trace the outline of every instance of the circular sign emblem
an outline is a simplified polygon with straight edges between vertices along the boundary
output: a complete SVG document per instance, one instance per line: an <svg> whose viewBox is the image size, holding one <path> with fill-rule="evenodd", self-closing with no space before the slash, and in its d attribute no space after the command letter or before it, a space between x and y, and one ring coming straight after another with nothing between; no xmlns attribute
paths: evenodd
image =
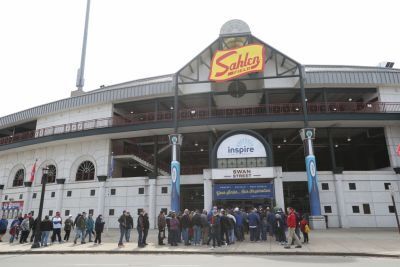
<svg viewBox="0 0 400 267"><path fill-rule="evenodd" d="M177 171L175 165L172 169L171 178L172 178L172 182L175 183L177 178Z"/></svg>
<svg viewBox="0 0 400 267"><path fill-rule="evenodd" d="M316 168L315 163L312 159L312 161L310 161L309 166L310 173L312 177L315 177L316 175Z"/></svg>
<svg viewBox="0 0 400 267"><path fill-rule="evenodd" d="M177 143L178 139L176 136L173 136L171 139L172 143L175 144Z"/></svg>
<svg viewBox="0 0 400 267"><path fill-rule="evenodd" d="M306 137L308 138L312 138L313 134L314 133L310 130L306 131Z"/></svg>

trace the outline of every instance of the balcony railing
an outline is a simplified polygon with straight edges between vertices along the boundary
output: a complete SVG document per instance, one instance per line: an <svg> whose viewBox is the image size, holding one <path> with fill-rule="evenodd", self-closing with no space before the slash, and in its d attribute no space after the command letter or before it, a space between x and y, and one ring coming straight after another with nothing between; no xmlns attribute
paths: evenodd
<svg viewBox="0 0 400 267"><path fill-rule="evenodd" d="M133 114L123 118L121 117L106 118L77 122L44 128L16 134L12 136L0 138L0 145L15 143L20 141L54 135L95 129L128 125L135 125L158 122L167 122L173 120L173 111L163 111L161 112L152 112L137 114ZM279 104L271 104L259 106L255 106L228 108L202 108L182 109L178 111L178 120L194 120L214 118L228 118L275 115L286 115L297 114L301 115L303 111L301 103L281 103ZM307 103L307 110L309 114L355 113L400 113L400 103L377 102L371 103L349 102L332 102L327 103Z"/></svg>

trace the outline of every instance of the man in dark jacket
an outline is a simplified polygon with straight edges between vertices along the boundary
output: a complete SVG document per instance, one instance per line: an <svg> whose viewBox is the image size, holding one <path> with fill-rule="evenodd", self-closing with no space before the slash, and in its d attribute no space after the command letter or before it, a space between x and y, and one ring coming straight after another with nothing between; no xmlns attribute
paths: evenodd
<svg viewBox="0 0 400 267"><path fill-rule="evenodd" d="M193 238L195 246L200 245L201 235L202 226L201 215L199 210L196 210L195 213L192 218L192 222L193 228L194 238Z"/></svg>
<svg viewBox="0 0 400 267"><path fill-rule="evenodd" d="M123 237L126 236L127 226L127 212L124 210L122 215L120 216L118 220L119 224L120 234L120 238L118 243L118 247L123 247Z"/></svg>
<svg viewBox="0 0 400 267"><path fill-rule="evenodd" d="M189 210L187 209L185 209L181 220L182 236L182 237L184 241L185 246L186 246L190 245L189 240L189 230L191 223L189 216Z"/></svg>
<svg viewBox="0 0 400 267"><path fill-rule="evenodd" d="M220 217L217 210L213 210L213 215L210 220L210 237L208 241L208 245L210 242L212 238L213 243L212 245L212 249L214 249L217 244L219 248L221 245L221 241L220 236L221 236L220 232L221 230Z"/></svg>
<svg viewBox="0 0 400 267"><path fill-rule="evenodd" d="M138 217L137 222L138 240L138 246L139 248L143 248L145 246L143 242L143 234L145 225L144 218L144 212L145 211L141 210Z"/></svg>
<svg viewBox="0 0 400 267"><path fill-rule="evenodd" d="M158 244L161 245L166 245L163 242L163 241L165 237L166 219L166 218L163 211L160 211L160 213L157 219L158 223L158 232L159 230L158 237Z"/></svg>
<svg viewBox="0 0 400 267"><path fill-rule="evenodd" d="M53 224L50 220L48 215L46 215L43 221L42 220L40 224L41 238L41 246L47 246L47 243L50 231L54 230L53 229Z"/></svg>
<svg viewBox="0 0 400 267"><path fill-rule="evenodd" d="M143 238L143 245L148 245L146 241L147 241L147 238L150 224L149 226L149 220L148 213L144 211L144 221Z"/></svg>
<svg viewBox="0 0 400 267"><path fill-rule="evenodd" d="M104 229L105 221L103 219L102 215L99 215L96 220L95 223L95 228L96 236L94 242L96 245L97 241L100 246L101 242L101 235Z"/></svg>
<svg viewBox="0 0 400 267"><path fill-rule="evenodd" d="M230 224L228 218L227 218L225 210L221 209L220 219L221 227L221 241L226 243L225 244L225 245L229 245L229 236Z"/></svg>
<svg viewBox="0 0 400 267"><path fill-rule="evenodd" d="M252 212L248 215L249 226L250 236L250 241L253 242L257 241L257 229L260 223L260 218L257 212L257 210L255 207Z"/></svg>
<svg viewBox="0 0 400 267"><path fill-rule="evenodd" d="M33 242L35 234L36 225L37 221L37 219L34 219L33 214L31 213L28 214L29 220L30 229L31 233L30 242Z"/></svg>
<svg viewBox="0 0 400 267"><path fill-rule="evenodd" d="M127 225L126 234L125 236L126 242L129 242L130 238L131 232L134 226L133 218L130 213L131 212L127 212L127 218L126 216L127 221Z"/></svg>
<svg viewBox="0 0 400 267"><path fill-rule="evenodd" d="M74 240L74 244L76 244L79 237L80 239L81 237L81 244L85 244L86 243L85 240L86 222L86 212L83 212L80 216L76 218L76 235Z"/></svg>

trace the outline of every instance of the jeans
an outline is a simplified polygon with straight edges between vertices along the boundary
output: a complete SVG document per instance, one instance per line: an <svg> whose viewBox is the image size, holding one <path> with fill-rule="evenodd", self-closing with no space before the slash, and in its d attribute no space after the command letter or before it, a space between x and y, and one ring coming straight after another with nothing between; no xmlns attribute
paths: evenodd
<svg viewBox="0 0 400 267"><path fill-rule="evenodd" d="M89 242L92 242L92 231L94 230L90 229L92 230L86 230L85 239L87 235L88 236L89 234Z"/></svg>
<svg viewBox="0 0 400 267"><path fill-rule="evenodd" d="M123 245L123 237L127 235L126 234L127 229L124 227L120 226L120 237L118 245Z"/></svg>
<svg viewBox="0 0 400 267"><path fill-rule="evenodd" d="M139 248L140 246L144 246L143 239L143 230L141 228L137 228L138 236L138 244Z"/></svg>
<svg viewBox="0 0 400 267"><path fill-rule="evenodd" d="M165 228L159 228L158 239L158 243L159 245L163 244L163 241L165 237Z"/></svg>
<svg viewBox="0 0 400 267"><path fill-rule="evenodd" d="M249 228L250 234L250 241L256 241L257 239L257 234L258 230L257 232L257 227L251 227Z"/></svg>
<svg viewBox="0 0 400 267"><path fill-rule="evenodd" d="M57 237L59 242L61 242L61 229L59 228L55 229L53 229L53 233L51 239L52 244L56 239L56 235Z"/></svg>
<svg viewBox="0 0 400 267"><path fill-rule="evenodd" d="M243 225L236 225L236 232L237 240L239 241L243 241L244 239L244 232Z"/></svg>
<svg viewBox="0 0 400 267"><path fill-rule="evenodd" d="M229 232L229 243L231 243L231 244L235 242L235 238L234 229L230 229Z"/></svg>
<svg viewBox="0 0 400 267"><path fill-rule="evenodd" d="M196 225L193 226L194 238L194 244L196 245L200 245L201 235L201 227Z"/></svg>
<svg viewBox="0 0 400 267"><path fill-rule="evenodd" d="M127 243L128 241L129 243L131 232L132 229L128 228L130 229L126 229L125 238Z"/></svg>
<svg viewBox="0 0 400 267"><path fill-rule="evenodd" d="M102 232L100 231L96 231L96 236L94 242L95 243L97 243L98 240L98 244L101 244L101 236Z"/></svg>
<svg viewBox="0 0 400 267"><path fill-rule="evenodd" d="M42 231L41 234L41 246L47 246L48 239L50 231Z"/></svg>
<svg viewBox="0 0 400 267"><path fill-rule="evenodd" d="M261 227L261 240L266 241L267 239L267 225L265 224L264 226L264 223Z"/></svg>
<svg viewBox="0 0 400 267"><path fill-rule="evenodd" d="M288 228L288 246L290 246L292 242L293 239L294 241L294 243L299 246L301 246L300 240L299 239L296 233L295 232L295 228Z"/></svg>
<svg viewBox="0 0 400 267"><path fill-rule="evenodd" d="M81 243L84 243L85 241L85 234L84 236L85 230L83 229L78 229L77 227L76 231L76 235L74 241L75 243L80 237L81 239Z"/></svg>
<svg viewBox="0 0 400 267"><path fill-rule="evenodd" d="M188 237L189 239L188 232L188 228L182 228L182 237L184 241L184 244L186 245L190 244L189 243Z"/></svg>
<svg viewBox="0 0 400 267"><path fill-rule="evenodd" d="M208 226L203 226L202 231L202 239L203 245L207 243L209 234L210 227L207 225Z"/></svg>
<svg viewBox="0 0 400 267"><path fill-rule="evenodd" d="M65 230L65 232L64 241L68 241L69 239L71 230Z"/></svg>

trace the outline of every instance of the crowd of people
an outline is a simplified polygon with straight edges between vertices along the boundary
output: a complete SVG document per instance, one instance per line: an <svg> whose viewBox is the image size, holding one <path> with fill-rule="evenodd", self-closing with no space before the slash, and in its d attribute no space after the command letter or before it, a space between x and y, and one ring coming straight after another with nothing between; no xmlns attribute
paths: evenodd
<svg viewBox="0 0 400 267"><path fill-rule="evenodd" d="M273 209L260 207L247 210L237 208L231 209L219 209L215 206L210 211L204 210L190 211L186 209L181 213L170 211L167 215L161 210L157 218L158 236L158 245L165 245L164 240L171 246L176 246L181 243L186 246L192 245L197 246L206 245L213 249L225 245L231 245L235 243L244 241L247 234L250 242L258 242L267 241L268 235L286 248L291 248L292 244L298 248L302 248L300 231L304 239L303 244L308 243L310 229L306 217L302 216L292 208L288 208L286 213L281 209ZM44 247L48 245L50 233L52 233L50 240L51 244L57 241L58 243L68 242L72 231L76 232L72 242L76 245L79 239L81 244L86 244L86 237L90 243L101 244L101 239L105 224L101 214L94 220L92 214L80 213L73 220L70 214L64 222L58 211L55 216L51 218L47 215L40 223L40 245ZM13 243L16 239L21 244L34 241L36 232L35 230L37 222L30 213L17 216L11 223L9 230L10 237L9 242ZM124 211L118 220L120 233L118 247L124 247L124 242L130 242L132 229L134 229L134 219L128 211ZM150 226L148 213L144 210L140 210L136 223L138 247L143 249L147 244L147 238ZM0 221L0 242L7 231L9 222L4 215ZM60 235L64 226L64 238Z"/></svg>

